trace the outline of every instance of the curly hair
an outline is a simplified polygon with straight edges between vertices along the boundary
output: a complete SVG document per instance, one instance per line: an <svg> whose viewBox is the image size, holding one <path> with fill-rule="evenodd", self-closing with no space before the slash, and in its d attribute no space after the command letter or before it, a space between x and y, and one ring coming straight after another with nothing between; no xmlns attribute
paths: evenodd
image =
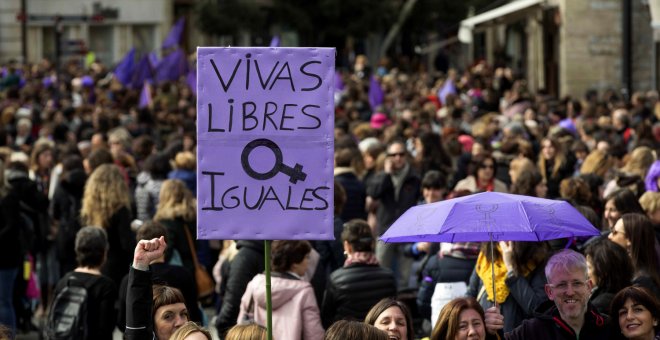
<svg viewBox="0 0 660 340"><path fill-rule="evenodd" d="M160 192L157 210L154 216L154 220L160 220L173 219L180 217L187 221L193 221L196 217L196 202L192 193L181 180L170 179L163 182Z"/></svg>
<svg viewBox="0 0 660 340"><path fill-rule="evenodd" d="M101 226L107 229L111 216L123 207L130 209L130 199L128 187L118 167L112 164L104 164L95 169L89 178L85 186L81 212L81 219L84 225L90 225Z"/></svg>

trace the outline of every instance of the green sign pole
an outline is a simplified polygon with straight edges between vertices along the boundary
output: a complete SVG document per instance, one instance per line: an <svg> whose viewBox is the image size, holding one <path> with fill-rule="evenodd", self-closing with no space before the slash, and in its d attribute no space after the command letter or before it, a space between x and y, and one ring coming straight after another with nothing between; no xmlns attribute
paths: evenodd
<svg viewBox="0 0 660 340"><path fill-rule="evenodd" d="M264 243L265 247L264 255L265 261L266 290L266 301L267 323L267 339L272 340L272 313L271 290L271 270L270 266L271 258L271 241L265 239Z"/></svg>

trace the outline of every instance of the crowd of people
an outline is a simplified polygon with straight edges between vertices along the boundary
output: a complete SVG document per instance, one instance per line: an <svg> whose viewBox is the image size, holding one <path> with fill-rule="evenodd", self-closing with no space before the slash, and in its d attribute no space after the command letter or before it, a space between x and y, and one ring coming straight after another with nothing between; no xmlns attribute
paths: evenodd
<svg viewBox="0 0 660 340"><path fill-rule="evenodd" d="M386 60L373 69L360 56L351 67L337 71L335 83L334 241L273 241L271 250L273 339L496 339L547 339L658 339L660 311L660 158L660 105L657 92L634 93L630 99L614 91L589 91L582 97L556 98L544 91L529 92L524 79L507 68L479 62L463 71L430 73L405 65L390 66ZM139 90L122 86L102 63L69 63L57 71L47 60L33 65L5 64L0 75L0 216L0 323L8 329L8 338L36 327L52 333L52 322L59 297L81 286L86 292L84 338L110 339L117 328L129 339L212 339L207 326L213 325L222 339L264 339L266 321L264 243L250 240L195 240L196 231L196 112L194 91L184 80L153 85L153 100L145 106L139 99ZM568 201L602 232L602 236L538 242L460 243L384 243L378 239L408 208L485 191L503 192ZM216 292L210 296L201 292L197 266L214 276ZM210 320L200 306L216 308Z"/></svg>

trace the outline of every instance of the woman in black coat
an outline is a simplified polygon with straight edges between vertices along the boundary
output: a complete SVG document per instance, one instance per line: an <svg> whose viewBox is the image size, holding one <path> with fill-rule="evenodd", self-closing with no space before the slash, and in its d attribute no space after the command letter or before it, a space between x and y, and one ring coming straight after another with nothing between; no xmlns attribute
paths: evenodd
<svg viewBox="0 0 660 340"><path fill-rule="evenodd" d="M584 253L586 257L587 263L588 274L594 286L590 300L591 304L600 312L604 314L610 314L610 305L612 300L618 291L630 285L633 275L633 264L625 249L604 237L601 237L590 243L585 249Z"/></svg>
<svg viewBox="0 0 660 340"><path fill-rule="evenodd" d="M375 239L367 222L363 220L355 219L345 224L342 239L344 248L347 258L343 266L332 273L324 296L321 311L321 318L325 328L329 327L334 321L344 319L363 320L372 306L382 299L388 297L396 296L396 283L392 272L388 269L384 268L379 265L374 253Z"/></svg>

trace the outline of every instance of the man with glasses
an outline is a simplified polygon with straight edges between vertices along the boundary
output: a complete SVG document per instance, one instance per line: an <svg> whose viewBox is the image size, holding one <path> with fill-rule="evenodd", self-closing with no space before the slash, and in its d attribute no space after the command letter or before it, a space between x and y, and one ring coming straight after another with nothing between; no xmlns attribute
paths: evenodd
<svg viewBox="0 0 660 340"><path fill-rule="evenodd" d="M541 307L545 312L525 321L518 327L504 336L506 340L517 339L609 339L609 319L606 315L602 315L592 306L588 303L593 285L587 274L587 265L585 257L581 254L569 249L565 249L552 256L548 261L545 268L545 272L548 282L545 287L546 295L555 304L549 308L542 305ZM503 325L503 317L495 308L491 308L486 311L486 326L489 332L501 331Z"/></svg>
<svg viewBox="0 0 660 340"><path fill-rule="evenodd" d="M383 171L375 175L367 187L367 195L378 202L376 214L377 226L377 234L382 235L391 225L400 216L409 208L416 205L420 199L420 179L412 167L408 159L408 154L403 140L396 140L389 143L386 150L387 154ZM398 289L408 288L412 263L412 259L404 255L405 244L394 243L389 245L379 240L376 246L376 256L381 265L394 270L398 283Z"/></svg>

